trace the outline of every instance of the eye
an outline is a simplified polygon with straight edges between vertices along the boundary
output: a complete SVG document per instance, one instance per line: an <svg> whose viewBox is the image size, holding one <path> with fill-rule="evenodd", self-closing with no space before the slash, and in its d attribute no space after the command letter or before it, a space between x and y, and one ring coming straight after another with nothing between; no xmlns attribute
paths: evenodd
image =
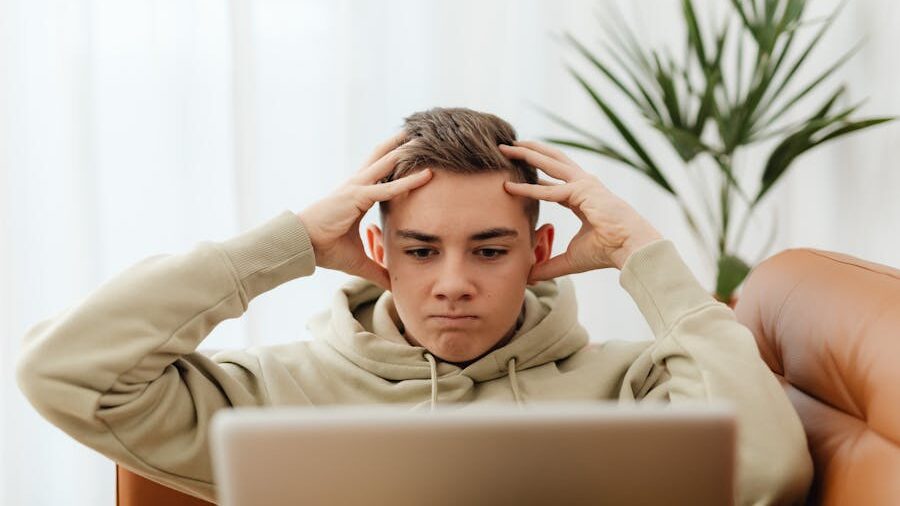
<svg viewBox="0 0 900 506"><path fill-rule="evenodd" d="M404 253L407 255L417 259L427 259L434 250L427 248L419 248L415 249L407 250Z"/></svg>
<svg viewBox="0 0 900 506"><path fill-rule="evenodd" d="M489 248L483 248L477 251L484 253L481 255L485 258L490 259L500 258L498 257L505 255L509 252L501 249Z"/></svg>

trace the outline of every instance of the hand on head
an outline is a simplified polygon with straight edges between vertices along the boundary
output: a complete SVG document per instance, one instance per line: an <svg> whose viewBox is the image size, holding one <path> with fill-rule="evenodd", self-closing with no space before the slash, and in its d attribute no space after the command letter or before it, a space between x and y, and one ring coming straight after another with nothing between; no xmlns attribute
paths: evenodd
<svg viewBox="0 0 900 506"><path fill-rule="evenodd" d="M534 266L529 279L534 282L601 268L615 267L621 269L630 254L646 244L662 238L661 234L626 202L608 190L597 177L585 171L559 150L534 141L517 141L514 146L499 145L501 152L509 158L523 160L562 183L541 179L538 184L506 182L505 189L510 194L559 203L571 210L582 222L582 226L563 253ZM398 159L397 149L406 135L403 131L379 145L357 173L330 194L297 214L309 234L314 249L317 266L337 270L365 278L389 290L391 285L387 270L369 257L365 252L358 228L365 213L377 202L390 200L426 184L432 178L432 170L425 169L387 183L377 183L392 172Z"/></svg>
<svg viewBox="0 0 900 506"><path fill-rule="evenodd" d="M401 132L380 144L356 174L330 194L297 214L309 234L316 258L317 266L341 271L368 279L386 289L390 290L390 279L386 270L366 255L359 232L361 220L367 211L377 202L389 200L424 185L431 179L432 171L426 169L387 183L376 183L390 174L397 162L397 150L406 133Z"/></svg>
<svg viewBox="0 0 900 506"><path fill-rule="evenodd" d="M582 222L582 226L563 253L535 266L531 276L534 281L550 279L569 274L610 267L622 268L629 255L641 247L663 237L652 225L623 200L608 190L597 177L585 171L559 150L534 141L517 141L514 146L500 145L500 149L508 158L523 160L554 178L563 181L558 183L542 179L536 184L505 182L505 188L510 194L559 203L571 210Z"/></svg>

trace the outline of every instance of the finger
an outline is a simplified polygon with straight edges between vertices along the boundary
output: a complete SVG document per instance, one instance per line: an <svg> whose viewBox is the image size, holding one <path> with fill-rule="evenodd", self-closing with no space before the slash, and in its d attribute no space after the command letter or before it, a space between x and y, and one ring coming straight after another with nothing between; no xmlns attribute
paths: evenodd
<svg viewBox="0 0 900 506"><path fill-rule="evenodd" d="M523 160L527 163L542 170L552 177L569 182L576 179L584 174L584 171L576 166L567 164L554 159L548 156L523 146L517 146L499 145L501 152L505 155L510 158Z"/></svg>
<svg viewBox="0 0 900 506"><path fill-rule="evenodd" d="M369 280L387 290L391 289L390 277L388 271L383 267L370 258L366 257L366 260L352 274L362 277Z"/></svg>
<svg viewBox="0 0 900 506"><path fill-rule="evenodd" d="M548 156L561 162L571 165L578 165L566 155L560 150L551 146L536 141L526 140L514 141L514 145L519 146L523 146Z"/></svg>
<svg viewBox="0 0 900 506"><path fill-rule="evenodd" d="M417 188L428 182L432 178L433 172L427 168L413 173L399 179L385 183L374 184L363 187L363 192L365 196L373 202L377 202L389 200L399 195Z"/></svg>
<svg viewBox="0 0 900 506"><path fill-rule="evenodd" d="M545 186L558 186L562 184L566 184L564 182L554 181L544 178L539 178L536 184L537 184ZM531 184L529 183L524 183L520 181L510 181L516 183Z"/></svg>
<svg viewBox="0 0 900 506"><path fill-rule="evenodd" d="M372 165L378 160L401 144L408 134L404 129L379 144L362 165L362 170Z"/></svg>
<svg viewBox="0 0 900 506"><path fill-rule="evenodd" d="M518 183L507 181L503 184L508 193L519 196L527 197L535 199L562 203L567 201L571 194L571 190L569 186L564 184L559 184L537 185L525 183Z"/></svg>
<svg viewBox="0 0 900 506"><path fill-rule="evenodd" d="M573 211L579 219L584 219L584 216L573 202L571 202L571 194L564 200L552 200L569 209ZM538 185L542 187L550 187L550 188L563 186L565 183L562 184L550 181L542 178L538 180ZM529 195L524 195L519 193L515 193L518 195L533 198L540 198ZM552 199L540 199L543 200L550 200ZM517 191L516 189L509 193ZM524 183L515 183L518 184L526 184Z"/></svg>
<svg viewBox="0 0 900 506"><path fill-rule="evenodd" d="M547 260L547 261L534 265L529 275L529 279L534 282L552 279L573 273L573 269L568 260L565 254L561 254Z"/></svg>
<svg viewBox="0 0 900 506"><path fill-rule="evenodd" d="M384 155L369 166L362 169L350 181L354 183L364 185L370 185L385 177L393 171L399 158L399 151L395 148Z"/></svg>

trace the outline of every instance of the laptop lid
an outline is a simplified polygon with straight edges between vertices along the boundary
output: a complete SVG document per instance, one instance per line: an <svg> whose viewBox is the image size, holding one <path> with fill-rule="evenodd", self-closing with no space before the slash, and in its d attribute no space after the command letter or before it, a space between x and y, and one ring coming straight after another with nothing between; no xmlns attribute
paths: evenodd
<svg viewBox="0 0 900 506"><path fill-rule="evenodd" d="M663 504L718 505L733 504L736 432L734 409L728 404L673 405L644 403L626 407L613 402L557 403L530 404L523 409L511 404L444 406L432 412L412 411L410 406L359 406L238 408L219 411L213 418L211 430L213 464L219 503L225 506L279 505L566 504Z"/></svg>

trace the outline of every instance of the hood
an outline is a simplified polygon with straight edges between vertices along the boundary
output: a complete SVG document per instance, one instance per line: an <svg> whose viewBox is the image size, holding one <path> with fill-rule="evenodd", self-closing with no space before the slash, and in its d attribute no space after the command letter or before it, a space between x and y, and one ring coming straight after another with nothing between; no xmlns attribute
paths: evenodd
<svg viewBox="0 0 900 506"><path fill-rule="evenodd" d="M519 371L568 357L589 343L587 332L578 322L574 287L568 276L527 286L524 301L525 309L522 324L507 344L487 354L464 368L437 359L424 347L410 345L400 332L391 315L396 314L392 294L367 280L356 278L342 286L334 295L330 309L319 313L310 320L307 326L315 339L324 341L357 366L386 380L432 379L432 408L436 402L439 376L461 373L476 382L490 381L508 374L515 399L521 405L515 374Z"/></svg>
<svg viewBox="0 0 900 506"><path fill-rule="evenodd" d="M392 294L367 280L354 278L335 293L330 310L324 311L311 318L307 327L315 338L324 340L354 364L384 379L395 381L428 377L430 366L426 357L427 349L409 344L400 332L391 315L394 303ZM506 345L491 352L464 368L463 373L476 381L488 381L505 375L509 359L515 358L519 371L568 357L589 343L587 333L578 321L578 311L575 299L575 290L570 279L565 277L538 283L525 289L525 317L519 329ZM440 372L460 369L455 365L439 361Z"/></svg>

